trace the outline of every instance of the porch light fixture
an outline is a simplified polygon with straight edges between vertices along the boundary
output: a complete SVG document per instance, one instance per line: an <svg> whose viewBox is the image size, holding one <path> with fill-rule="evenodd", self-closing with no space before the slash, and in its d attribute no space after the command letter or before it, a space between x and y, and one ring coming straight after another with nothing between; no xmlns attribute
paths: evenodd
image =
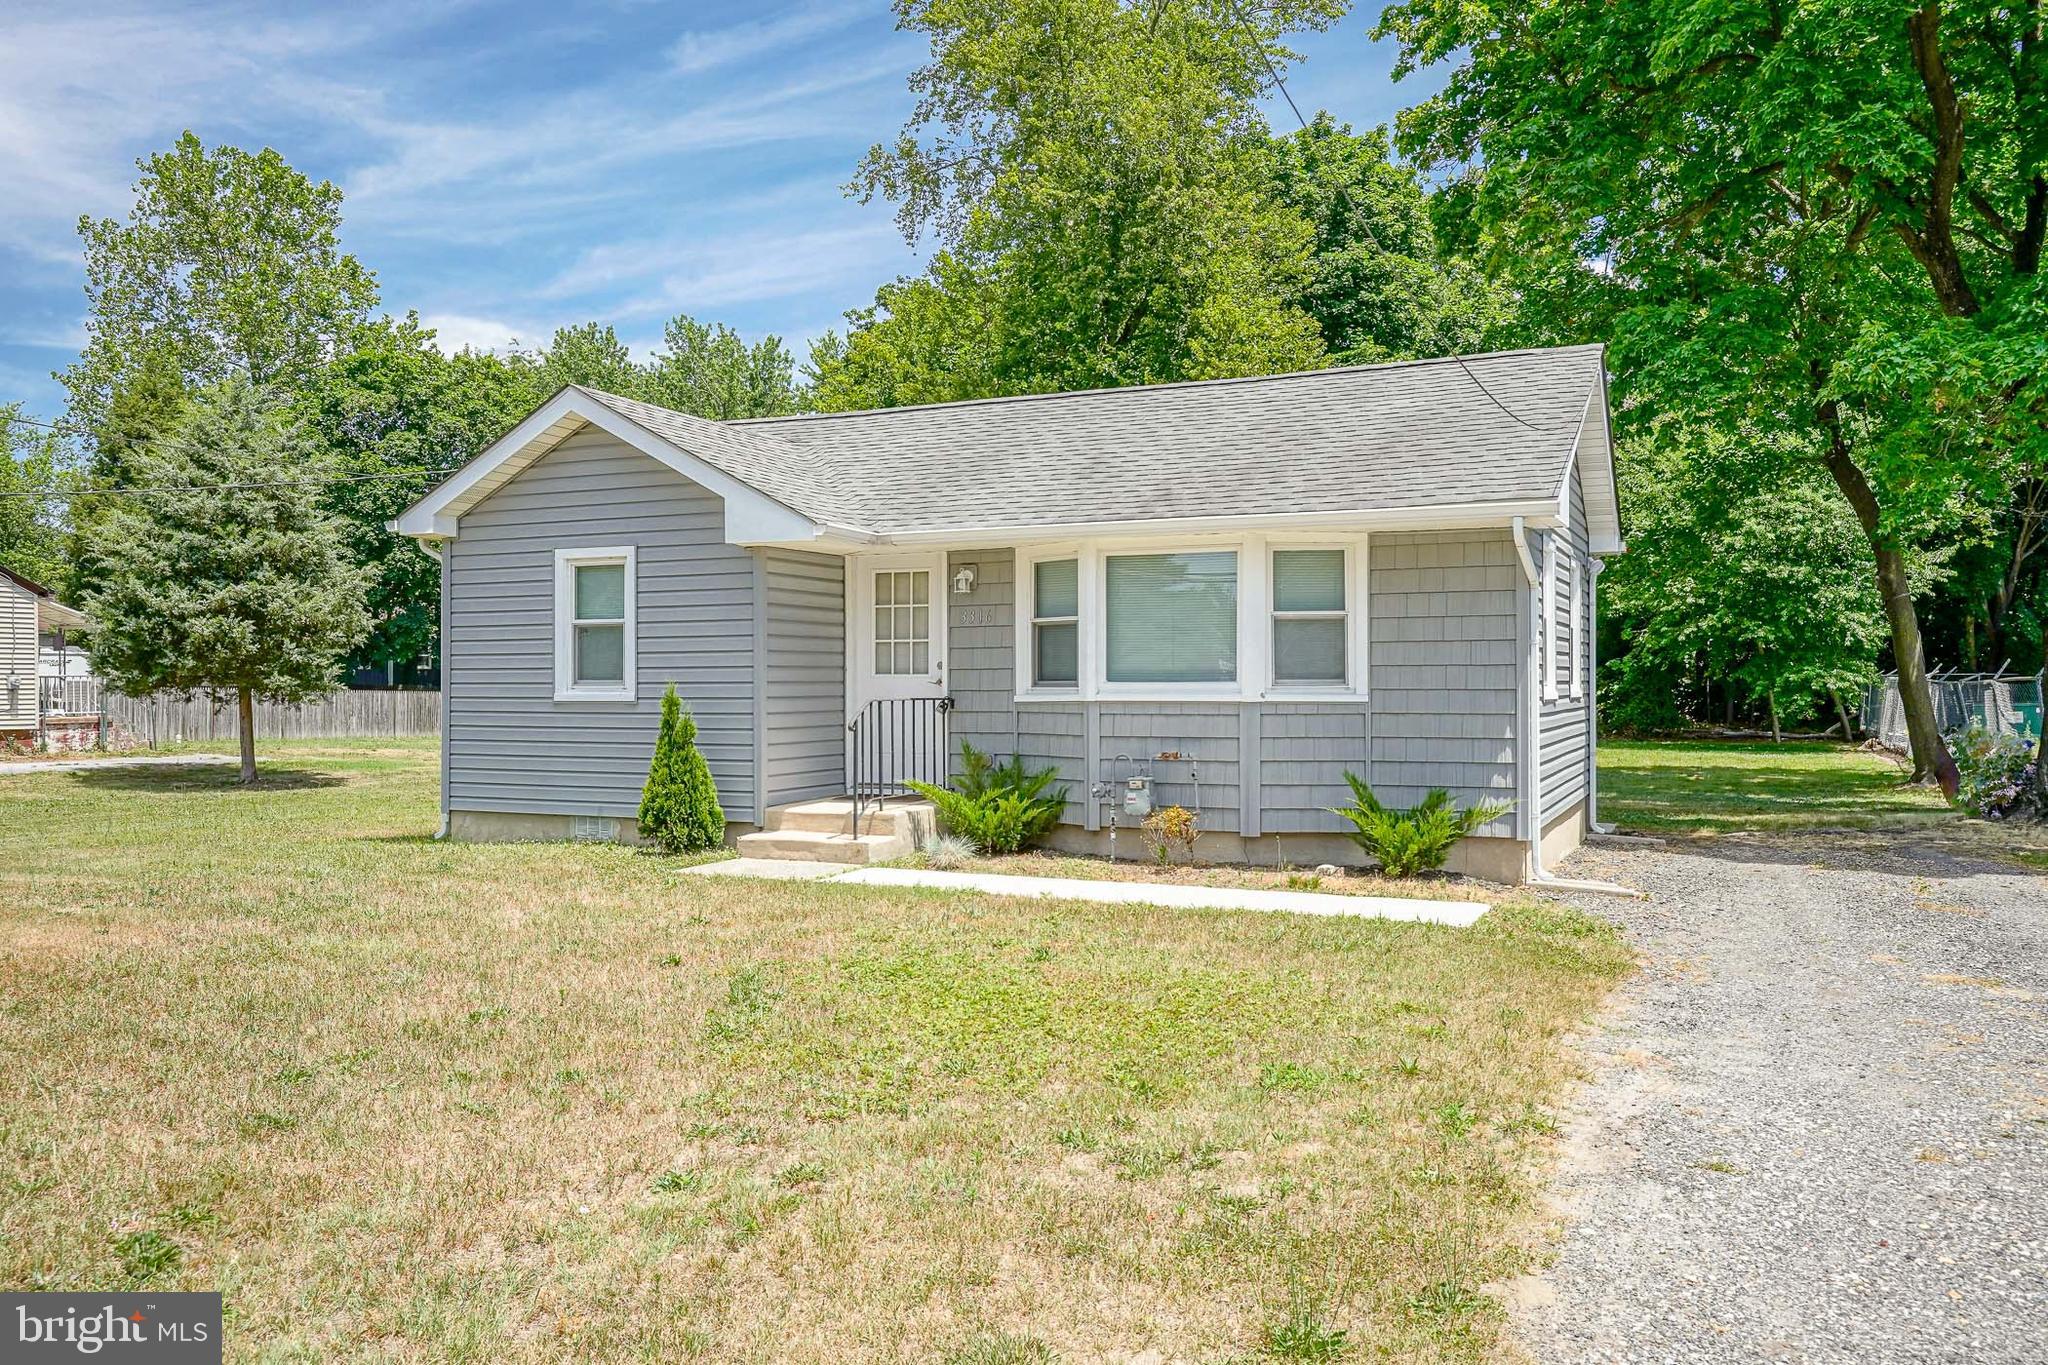
<svg viewBox="0 0 2048 1365"><path fill-rule="evenodd" d="M953 590L955 594L963 596L971 594L978 575L978 564L964 564L953 574Z"/></svg>

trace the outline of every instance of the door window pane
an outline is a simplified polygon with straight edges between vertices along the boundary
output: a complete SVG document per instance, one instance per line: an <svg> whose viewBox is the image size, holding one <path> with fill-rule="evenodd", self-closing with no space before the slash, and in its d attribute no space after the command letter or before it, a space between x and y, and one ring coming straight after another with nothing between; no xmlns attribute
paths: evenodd
<svg viewBox="0 0 2048 1365"><path fill-rule="evenodd" d="M1277 550L1273 556L1275 610L1283 612L1318 611L1340 612L1345 610L1344 553L1341 549Z"/></svg>
<svg viewBox="0 0 2048 1365"><path fill-rule="evenodd" d="M874 650L874 670L877 675L898 676L920 676L930 673L931 609L929 603L930 575L928 571L879 571L874 576L875 605L873 609Z"/></svg>
<svg viewBox="0 0 2048 1365"><path fill-rule="evenodd" d="M1346 631L1343 617L1279 619L1274 622L1275 677L1277 681L1311 683L1342 683L1346 676Z"/></svg>
<svg viewBox="0 0 2048 1365"><path fill-rule="evenodd" d="M1236 678L1237 555L1231 551L1109 556L1105 562L1107 613L1107 678L1112 682L1228 682Z"/></svg>

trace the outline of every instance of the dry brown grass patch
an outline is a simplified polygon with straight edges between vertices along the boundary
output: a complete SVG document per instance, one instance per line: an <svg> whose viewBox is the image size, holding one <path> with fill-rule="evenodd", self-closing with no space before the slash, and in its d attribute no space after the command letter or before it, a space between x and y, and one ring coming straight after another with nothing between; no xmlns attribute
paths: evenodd
<svg viewBox="0 0 2048 1365"><path fill-rule="evenodd" d="M49 774L0 784L0 1172L0 1280L9 1286L221 1288L230 1302L229 1358L937 1360L1033 1341L1073 1362L1140 1354L1196 1360L1316 1350L1336 1333L1357 1358L1480 1359L1497 1346L1502 1312L1479 1288L1526 1265L1535 1158L1552 1130L1544 1110L1570 1070L1559 1043L1626 968L1626 953L1604 925L1558 908L1512 899L1472 930L681 877L676 863L612 847L433 844L432 748L284 749L270 757L292 780L240 793L219 775Z"/></svg>

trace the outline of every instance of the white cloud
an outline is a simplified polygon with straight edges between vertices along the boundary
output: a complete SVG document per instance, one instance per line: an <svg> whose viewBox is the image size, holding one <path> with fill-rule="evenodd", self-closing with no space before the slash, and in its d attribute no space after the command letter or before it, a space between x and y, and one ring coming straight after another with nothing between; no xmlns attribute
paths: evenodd
<svg viewBox="0 0 2048 1365"><path fill-rule="evenodd" d="M785 15L706 31L686 31L679 36L668 52L672 68L680 74L697 74L774 50L790 48L850 24L872 12L872 7L852 4L823 5L811 3Z"/></svg>
<svg viewBox="0 0 2048 1365"><path fill-rule="evenodd" d="M422 314L420 322L434 331L434 343L444 354L452 355L466 349L503 355L513 349L515 343L529 345L546 339L536 328L525 328L497 319L448 312Z"/></svg>
<svg viewBox="0 0 2048 1365"><path fill-rule="evenodd" d="M755 233L706 239L700 236L608 244L586 250L573 264L540 289L543 297L573 297L629 287L637 291L608 312L626 319L683 311L697 311L793 295L876 274L913 268L916 264L888 220L772 236Z"/></svg>

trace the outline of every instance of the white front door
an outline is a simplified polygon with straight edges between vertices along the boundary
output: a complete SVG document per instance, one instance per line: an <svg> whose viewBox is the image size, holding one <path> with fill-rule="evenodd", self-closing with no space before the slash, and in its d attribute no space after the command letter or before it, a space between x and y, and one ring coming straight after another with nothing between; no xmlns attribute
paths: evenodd
<svg viewBox="0 0 2048 1365"><path fill-rule="evenodd" d="M937 783L945 781L944 717L931 705L946 697L946 558L942 553L856 557L852 562L851 674L853 678L851 755L862 786L875 782L898 784L906 778Z"/></svg>

